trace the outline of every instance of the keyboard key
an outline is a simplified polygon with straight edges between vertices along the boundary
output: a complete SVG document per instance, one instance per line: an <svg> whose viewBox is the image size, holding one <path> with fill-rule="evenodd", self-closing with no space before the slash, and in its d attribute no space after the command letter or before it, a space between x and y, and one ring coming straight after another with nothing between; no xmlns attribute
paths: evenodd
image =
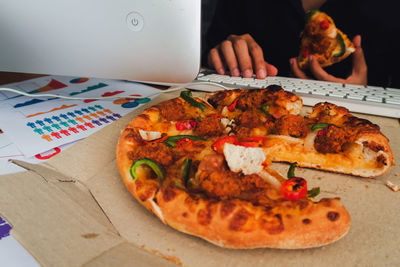
<svg viewBox="0 0 400 267"><path fill-rule="evenodd" d="M385 99L385 102L389 104L393 104L400 105L400 100L399 99L395 99L391 98L392 99Z"/></svg>
<svg viewBox="0 0 400 267"><path fill-rule="evenodd" d="M382 103L383 101L382 97L371 96L367 96L365 100L368 101L373 102L377 102Z"/></svg>
<svg viewBox="0 0 400 267"><path fill-rule="evenodd" d="M348 100L349 99L356 100L363 100L364 98L364 96L362 95L347 95Z"/></svg>
<svg viewBox="0 0 400 267"><path fill-rule="evenodd" d="M311 91L311 94L315 95L326 96L327 94L327 92L326 91L318 90L313 90L315 91Z"/></svg>
<svg viewBox="0 0 400 267"><path fill-rule="evenodd" d="M346 96L346 93L342 92L332 92L334 93L329 93L329 96L336 97L342 97Z"/></svg>

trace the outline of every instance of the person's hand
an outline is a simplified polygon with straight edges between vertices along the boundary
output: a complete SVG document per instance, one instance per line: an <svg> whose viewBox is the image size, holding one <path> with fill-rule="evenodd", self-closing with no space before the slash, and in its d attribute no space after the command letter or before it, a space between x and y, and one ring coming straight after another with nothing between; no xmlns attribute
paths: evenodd
<svg viewBox="0 0 400 267"><path fill-rule="evenodd" d="M276 67L265 62L262 49L248 33L243 35L231 35L225 40L212 49L210 51L208 55L208 63L209 67L213 68L220 74L224 75L228 69L232 76L238 76L242 75L244 78L248 78L252 77L254 72L256 74L256 78L263 79L267 76L276 76L278 72Z"/></svg>
<svg viewBox="0 0 400 267"><path fill-rule="evenodd" d="M310 55L309 58L309 69L315 78L319 80L335 82L353 84L367 85L367 66L364 55L363 50L361 47L361 37L362 36L358 35L353 38L353 43L355 47L355 51L352 56L353 65L352 69L352 73L345 79L338 78L334 76L327 73L320 65L314 56ZM290 59L291 70L294 76L298 78L311 79L299 68L296 57Z"/></svg>

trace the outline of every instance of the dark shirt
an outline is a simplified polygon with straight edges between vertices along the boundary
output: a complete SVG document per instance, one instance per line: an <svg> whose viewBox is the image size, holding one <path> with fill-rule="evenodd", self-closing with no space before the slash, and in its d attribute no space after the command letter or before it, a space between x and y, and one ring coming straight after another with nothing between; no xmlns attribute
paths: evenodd
<svg viewBox="0 0 400 267"><path fill-rule="evenodd" d="M216 45L227 38L230 33L240 35L248 32L262 48L266 61L277 67L280 76L290 76L289 58L298 56L299 52L300 34L304 27L304 12L300 0L249 0L245 1L235 0L218 0L214 18L206 35L205 47L203 57L204 64L209 50ZM400 34L400 24L396 18L397 14L394 5L395 1L383 0L379 1L359 0L332 0L326 2L320 9L332 17L337 27L345 33L351 40L359 33L362 38L362 44L368 67L368 84L387 87L400 88L400 67L394 64L399 62L399 53L395 47L399 43L395 42ZM345 60L326 68L327 72L337 77L345 78L351 73L352 61L350 56Z"/></svg>

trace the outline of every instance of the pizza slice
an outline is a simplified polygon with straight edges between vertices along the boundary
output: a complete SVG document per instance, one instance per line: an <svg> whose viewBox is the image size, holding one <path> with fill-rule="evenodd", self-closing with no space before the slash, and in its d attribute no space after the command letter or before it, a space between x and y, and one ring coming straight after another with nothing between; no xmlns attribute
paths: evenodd
<svg viewBox="0 0 400 267"><path fill-rule="evenodd" d="M298 64L301 69L306 69L308 66L308 61L309 55L314 55L322 67L326 67L343 60L355 51L355 48L353 44L345 34L336 27L331 17L330 17L325 13L318 10L312 10L306 14L305 20L306 22L304 29L301 35L300 52L298 59Z"/></svg>
<svg viewBox="0 0 400 267"><path fill-rule="evenodd" d="M379 126L367 120L359 118L349 113L348 109L329 103L320 103L314 106L312 112L305 116L298 115L301 108L301 102L296 95L286 92L280 86L271 86L264 90L241 90L239 94L234 91L223 91L209 94L206 100L231 121L232 128L230 133L239 139L258 138L263 141L261 145L270 160L277 162L297 162L299 166L308 167L340 173L350 174L362 177L374 177L382 175L388 171L394 162L392 150L389 145L389 141L381 132Z"/></svg>

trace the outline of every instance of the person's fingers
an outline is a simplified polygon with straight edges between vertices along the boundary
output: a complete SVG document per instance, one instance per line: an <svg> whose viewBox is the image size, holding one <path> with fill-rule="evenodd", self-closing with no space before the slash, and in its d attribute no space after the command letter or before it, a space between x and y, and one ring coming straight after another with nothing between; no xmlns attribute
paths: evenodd
<svg viewBox="0 0 400 267"><path fill-rule="evenodd" d="M264 79L268 74L268 70L266 66L262 49L253 39L252 39L248 41L248 48L254 65L254 69L256 76L256 78L260 79Z"/></svg>
<svg viewBox="0 0 400 267"><path fill-rule="evenodd" d="M266 62L265 63L267 72L267 76L276 76L278 73L278 69L273 65Z"/></svg>
<svg viewBox="0 0 400 267"><path fill-rule="evenodd" d="M238 63L234 49L231 41L227 40L226 40L221 43L220 49L225 61L225 62L229 69L232 76L240 76L240 72L238 68Z"/></svg>
<svg viewBox="0 0 400 267"><path fill-rule="evenodd" d="M218 74L224 75L226 73L224 65L217 46L216 48L211 49L208 55L208 65L216 70Z"/></svg>
<svg viewBox="0 0 400 267"><path fill-rule="evenodd" d="M229 36L228 39L232 42L233 48L237 58L239 66L241 72L243 77L248 78L252 77L253 73L252 59L249 53L249 49L247 43L247 41L243 38L239 37L235 37Z"/></svg>
<svg viewBox="0 0 400 267"><path fill-rule="evenodd" d="M352 74L353 76L357 76L361 83L365 83L366 85L367 79L367 66L362 47L361 46L361 37L362 36L358 35L354 37L353 42L353 43L355 47L355 51L352 56L353 64L353 69Z"/></svg>
<svg viewBox="0 0 400 267"><path fill-rule="evenodd" d="M342 79L337 78L329 74L324 70L323 69L318 62L318 60L312 55L310 55L309 58L309 69L316 79L321 80L335 82L344 82L344 80Z"/></svg>
<svg viewBox="0 0 400 267"><path fill-rule="evenodd" d="M300 69L298 65L297 60L296 58L290 58L290 65L291 71L294 76L294 77L304 79L309 79L309 77Z"/></svg>

